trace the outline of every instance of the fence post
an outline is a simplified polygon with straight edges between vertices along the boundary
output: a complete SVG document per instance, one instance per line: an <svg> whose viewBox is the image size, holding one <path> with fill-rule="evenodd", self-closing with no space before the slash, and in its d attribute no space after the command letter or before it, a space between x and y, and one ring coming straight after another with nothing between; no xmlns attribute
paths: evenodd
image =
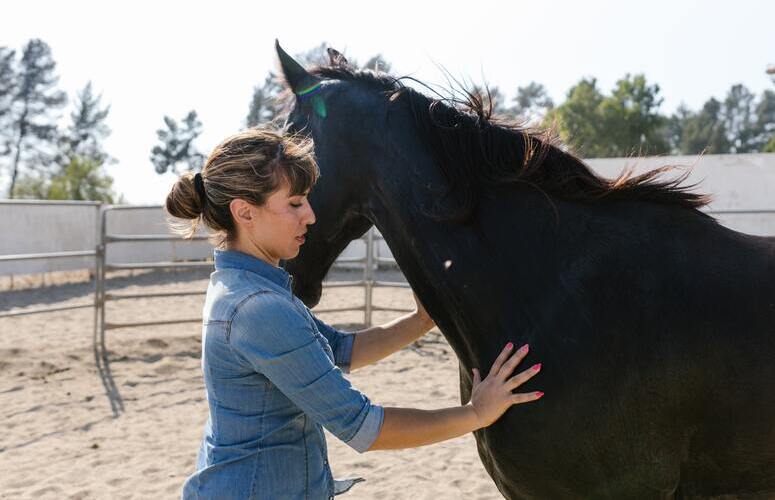
<svg viewBox="0 0 775 500"><path fill-rule="evenodd" d="M99 323L101 304L102 304L101 275L102 264L104 249L101 240L102 228L101 230L102 222L101 216L102 212L102 203L99 203L96 207L95 247L94 278L94 326L93 337L95 347L99 329Z"/></svg>
<svg viewBox="0 0 775 500"><path fill-rule="evenodd" d="M366 245L366 263L364 271L364 285L365 296L364 321L367 327L372 327L372 297L374 280L373 276L374 236L374 227L372 226L368 231Z"/></svg>
<svg viewBox="0 0 775 500"><path fill-rule="evenodd" d="M107 357L105 341L105 312L106 302L105 298L106 260L106 232L108 207L100 207L100 218L99 231L100 229L99 244L100 267L98 275L100 295L99 302L99 326L100 346L104 357Z"/></svg>

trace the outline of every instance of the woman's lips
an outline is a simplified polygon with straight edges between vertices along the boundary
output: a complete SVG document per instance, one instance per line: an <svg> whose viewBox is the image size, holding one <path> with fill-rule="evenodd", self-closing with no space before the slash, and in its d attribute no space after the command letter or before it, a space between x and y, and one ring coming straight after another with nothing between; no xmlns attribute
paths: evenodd
<svg viewBox="0 0 775 500"><path fill-rule="evenodd" d="M304 243L306 238L305 237L304 235L300 235L302 236L297 236L295 239L302 244Z"/></svg>

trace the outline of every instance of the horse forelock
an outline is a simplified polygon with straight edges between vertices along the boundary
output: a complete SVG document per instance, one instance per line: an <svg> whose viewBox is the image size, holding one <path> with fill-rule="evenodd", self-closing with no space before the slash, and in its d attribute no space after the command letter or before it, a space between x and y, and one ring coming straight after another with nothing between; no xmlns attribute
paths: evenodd
<svg viewBox="0 0 775 500"><path fill-rule="evenodd" d="M684 185L691 169L672 179L662 179L661 175L678 167L666 165L635 176L632 168L627 168L615 179L607 179L598 175L579 157L566 149L553 127L543 130L528 128L525 124L494 115L488 87L484 93L470 90L459 84L460 89L448 91L448 95L443 95L426 84L412 77L398 77L370 70L358 70L346 64L314 67L310 72L318 77L353 82L385 95L389 105L398 105L402 102L409 106L418 128L418 140L428 146L437 165L449 185L445 194L457 202L458 209L444 214L437 214L436 218L453 223L465 223L473 217L482 191L487 185L515 185L528 186L546 195L589 204L618 200L644 200L696 210L710 202L710 196L691 192L695 185ZM402 83L410 79L434 93L437 97L430 97Z"/></svg>

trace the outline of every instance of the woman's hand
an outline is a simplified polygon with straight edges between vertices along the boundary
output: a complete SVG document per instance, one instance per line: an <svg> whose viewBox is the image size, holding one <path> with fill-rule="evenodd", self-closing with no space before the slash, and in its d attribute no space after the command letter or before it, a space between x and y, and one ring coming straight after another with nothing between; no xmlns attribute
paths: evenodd
<svg viewBox="0 0 775 500"><path fill-rule="evenodd" d="M413 291L413 296L416 303L416 310L414 314L423 321L423 323L427 324L428 326L426 331L431 329L436 326L432 318L428 314L424 307L414 292Z"/></svg>
<svg viewBox="0 0 775 500"><path fill-rule="evenodd" d="M510 341L494 362L487 376L482 382L478 369L473 368L473 383L471 399L471 404L481 427L487 427L498 419L511 405L533 401L539 399L543 394L542 392L520 393L515 394L511 392L538 373L541 367L540 362L513 377L509 376L526 355L529 349L527 344L513 353L513 345Z"/></svg>

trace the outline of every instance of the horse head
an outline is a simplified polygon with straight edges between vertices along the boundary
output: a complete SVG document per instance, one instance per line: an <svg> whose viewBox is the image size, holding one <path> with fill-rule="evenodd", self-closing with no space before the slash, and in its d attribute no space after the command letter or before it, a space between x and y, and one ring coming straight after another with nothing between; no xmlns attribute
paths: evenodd
<svg viewBox="0 0 775 500"><path fill-rule="evenodd" d="M373 223L367 216L367 187L369 183L369 157L378 147L376 134L372 133L375 108L369 101L375 98L364 92L359 92L348 82L324 79L309 72L284 51L277 42L276 47L285 81L294 95L294 102L286 123L287 132L307 136L313 140L316 159L320 170L320 178L311 192L309 200L316 214L316 223L309 228L306 240L298 256L286 263L286 270L294 276L294 293L311 308L319 302L324 277L330 267L349 242L363 235ZM331 65L345 65L348 61L339 53L330 48ZM336 139L348 136L346 141Z"/></svg>

